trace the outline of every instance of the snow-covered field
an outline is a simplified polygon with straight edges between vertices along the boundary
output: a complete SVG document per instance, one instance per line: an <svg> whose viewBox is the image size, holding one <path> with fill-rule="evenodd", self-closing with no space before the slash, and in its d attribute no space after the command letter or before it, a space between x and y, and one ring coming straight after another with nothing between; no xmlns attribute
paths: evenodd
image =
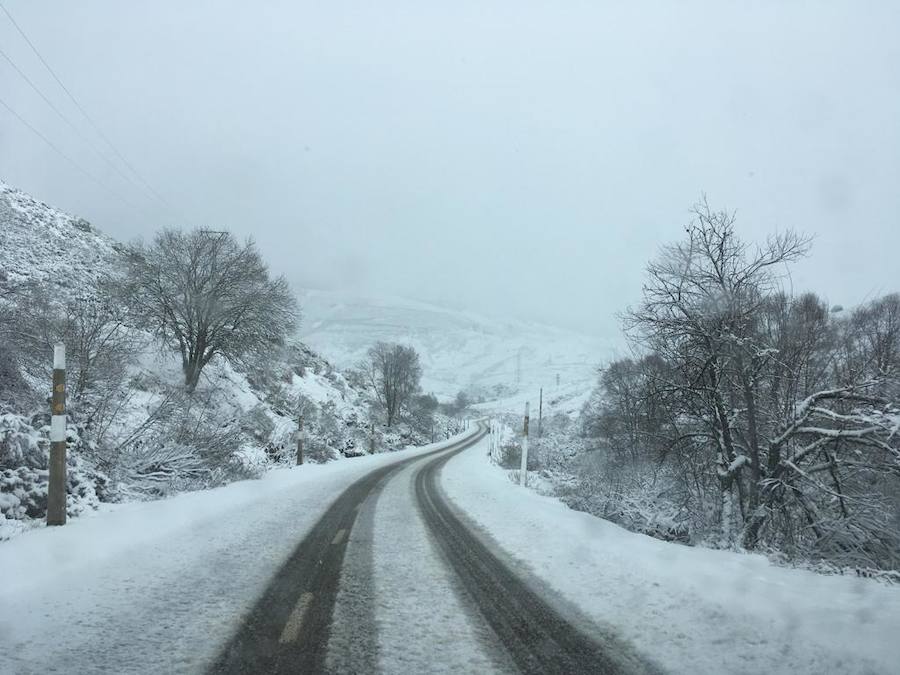
<svg viewBox="0 0 900 675"><path fill-rule="evenodd" d="M549 597L559 596L603 628L609 628L672 673L693 673L894 674L900 665L900 588L861 578L829 576L772 566L763 556L687 547L632 533L606 521L570 509L554 498L544 497L512 483L503 470L489 463L484 442L449 460L442 473L442 483L450 499L508 555L546 586Z"/></svg>
<svg viewBox="0 0 900 675"><path fill-rule="evenodd" d="M22 675L33 673L160 673L197 672L209 664L276 571L320 516L346 487L371 470L434 449L437 445L337 462L270 471L262 480L240 482L212 490L189 493L159 501L108 506L94 515L73 520L64 527L33 530L0 545L0 566L5 580L0 589L0 673Z"/></svg>

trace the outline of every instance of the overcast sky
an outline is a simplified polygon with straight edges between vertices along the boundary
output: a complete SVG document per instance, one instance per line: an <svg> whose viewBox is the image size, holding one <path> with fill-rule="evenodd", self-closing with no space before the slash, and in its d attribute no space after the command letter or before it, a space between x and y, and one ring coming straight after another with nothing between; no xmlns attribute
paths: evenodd
<svg viewBox="0 0 900 675"><path fill-rule="evenodd" d="M614 338L619 331L615 313L639 300L644 266L662 243L682 237L690 206L704 191L713 206L737 210L739 230L749 240L789 226L818 235L811 258L793 271L794 288L819 290L834 303L849 305L900 287L900 6L897 2L491 2L162 2L0 0L111 142L173 210L125 180L97 155L112 156L4 15L0 14L0 47L87 137L80 139L0 56L0 98L99 180L103 188L66 163L0 105L0 177L52 204L83 216L113 236L129 240L173 223L211 227L254 237L275 270L286 274L296 285L397 294L499 315L525 316Z"/></svg>

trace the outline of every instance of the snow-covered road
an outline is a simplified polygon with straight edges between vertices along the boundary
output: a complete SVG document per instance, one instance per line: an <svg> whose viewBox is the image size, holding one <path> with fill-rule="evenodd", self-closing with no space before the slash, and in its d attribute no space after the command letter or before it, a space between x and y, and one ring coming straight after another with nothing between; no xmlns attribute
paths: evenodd
<svg viewBox="0 0 900 675"><path fill-rule="evenodd" d="M331 504L349 485L374 470L434 450L427 447L325 464L273 471L260 481L247 481L208 491L185 494L162 501L122 505L105 512L71 521L66 527L33 530L0 545L0 568L5 579L0 590L0 673L22 675L33 673L204 673L296 547Z"/></svg>
<svg viewBox="0 0 900 675"><path fill-rule="evenodd" d="M213 668L296 553L297 546L361 479L383 469L388 471L347 504L357 516L344 535L329 533L325 545L343 545L325 664L331 672L515 672L524 662L513 655L453 559L415 489L432 460L419 457L437 448L427 447L329 464L276 471L262 479L158 502L126 505L57 528L32 531L0 546L0 565L6 581L0 591L0 673L200 673ZM484 441L451 457L439 472L439 484L453 511L470 533L542 602L602 645L674 673L894 673L900 658L900 589L861 579L830 577L772 566L762 557L684 547L633 534L512 484L487 458ZM276 630L283 639L295 614L302 620L304 597L298 588Z"/></svg>

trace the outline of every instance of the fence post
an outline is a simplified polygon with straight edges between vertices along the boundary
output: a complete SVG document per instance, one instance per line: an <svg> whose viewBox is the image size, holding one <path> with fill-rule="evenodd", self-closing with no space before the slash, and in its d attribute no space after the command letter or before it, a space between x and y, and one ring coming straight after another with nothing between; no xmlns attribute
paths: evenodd
<svg viewBox="0 0 900 675"><path fill-rule="evenodd" d="M62 525L66 524L66 485L67 481L66 470L66 399L65 344L58 343L54 346L51 409L50 450L47 515L46 521L48 526Z"/></svg>

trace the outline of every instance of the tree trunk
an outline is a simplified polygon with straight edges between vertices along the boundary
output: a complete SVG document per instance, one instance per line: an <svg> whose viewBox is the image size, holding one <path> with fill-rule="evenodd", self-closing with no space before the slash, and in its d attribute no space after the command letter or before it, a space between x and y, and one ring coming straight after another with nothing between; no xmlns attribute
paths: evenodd
<svg viewBox="0 0 900 675"><path fill-rule="evenodd" d="M741 370L741 381L744 400L747 411L748 441L750 457L751 475L749 486L749 512L753 513L759 505L759 487L762 476L760 461L759 438L758 433L755 394L750 379L743 366L742 359L738 363Z"/></svg>
<svg viewBox="0 0 900 675"><path fill-rule="evenodd" d="M198 356L192 355L189 359L183 362L183 369L185 380L185 388L188 393L193 393L199 381L199 377L202 369L201 360Z"/></svg>
<svg viewBox="0 0 900 675"><path fill-rule="evenodd" d="M755 511L751 512L750 516L744 528L741 538L741 545L748 550L755 548L759 541L759 534L761 529L768 517L768 512L759 507Z"/></svg>

